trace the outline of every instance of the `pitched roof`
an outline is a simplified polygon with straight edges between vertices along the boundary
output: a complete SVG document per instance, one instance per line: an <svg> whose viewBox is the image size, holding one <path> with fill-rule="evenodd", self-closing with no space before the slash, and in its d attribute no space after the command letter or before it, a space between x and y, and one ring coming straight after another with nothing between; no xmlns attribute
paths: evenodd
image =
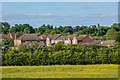
<svg viewBox="0 0 120 80"><path fill-rule="evenodd" d="M46 40L47 36L48 35L39 35L39 36L41 39Z"/></svg>
<svg viewBox="0 0 120 80"><path fill-rule="evenodd" d="M22 36L18 38L18 40L27 41L27 40L30 41L37 41L44 40L42 38L37 35L39 34L23 34Z"/></svg>
<svg viewBox="0 0 120 80"><path fill-rule="evenodd" d="M15 33L13 31L12 33L8 33L8 36L12 35L11 36L11 38L15 38Z"/></svg>
<svg viewBox="0 0 120 80"><path fill-rule="evenodd" d="M55 40L61 36L61 34L57 34L53 35L48 35L47 38L48 36L50 40Z"/></svg>
<svg viewBox="0 0 120 80"><path fill-rule="evenodd" d="M56 39L58 40L68 40L68 36L61 35L61 36Z"/></svg>
<svg viewBox="0 0 120 80"><path fill-rule="evenodd" d="M54 35L47 35L47 36L51 41Z"/></svg>
<svg viewBox="0 0 120 80"><path fill-rule="evenodd" d="M68 37L71 41L73 39L74 35L69 35Z"/></svg>
<svg viewBox="0 0 120 80"><path fill-rule="evenodd" d="M11 38L5 34L0 34L0 39L6 39Z"/></svg>
<svg viewBox="0 0 120 80"><path fill-rule="evenodd" d="M77 40L81 40L87 36L88 35L78 35L80 36L76 36Z"/></svg>
<svg viewBox="0 0 120 80"><path fill-rule="evenodd" d="M101 40L103 38L95 36L91 39L96 40Z"/></svg>
<svg viewBox="0 0 120 80"><path fill-rule="evenodd" d="M115 42L115 40L105 40L107 41L102 41L102 43L101 44L106 46L113 45Z"/></svg>
<svg viewBox="0 0 120 80"><path fill-rule="evenodd" d="M57 38L61 36L61 34L55 34L52 39L52 40L56 40Z"/></svg>

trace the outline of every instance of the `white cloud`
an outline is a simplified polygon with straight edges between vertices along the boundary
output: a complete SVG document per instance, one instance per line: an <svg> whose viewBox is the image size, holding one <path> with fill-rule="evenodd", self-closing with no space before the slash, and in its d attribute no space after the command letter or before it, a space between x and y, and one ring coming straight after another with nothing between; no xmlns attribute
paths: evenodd
<svg viewBox="0 0 120 80"><path fill-rule="evenodd" d="M101 14L100 17L117 17L119 15L114 13L112 14Z"/></svg>
<svg viewBox="0 0 120 80"><path fill-rule="evenodd" d="M74 25L72 26L81 25L86 25L95 24L99 24L97 23L102 24L109 25L115 23L113 22L118 22L116 21L117 19L117 14L99 14L101 13L95 14L97 13L90 14L86 16L70 15L72 16L68 15L69 16L55 15L50 13L46 13L44 14L7 14L3 15L3 21L6 21L12 24L13 25L17 23L20 24L25 23L29 23L34 26L37 27L40 25L45 24L50 24L55 26L64 25Z"/></svg>
<svg viewBox="0 0 120 80"><path fill-rule="evenodd" d="M54 15L50 13L46 13L44 14L27 14L25 15L32 16L54 16Z"/></svg>

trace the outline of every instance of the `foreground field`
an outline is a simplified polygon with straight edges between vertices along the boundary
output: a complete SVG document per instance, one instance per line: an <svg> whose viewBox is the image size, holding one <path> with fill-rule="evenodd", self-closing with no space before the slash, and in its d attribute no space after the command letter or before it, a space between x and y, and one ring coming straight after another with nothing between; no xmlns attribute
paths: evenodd
<svg viewBox="0 0 120 80"><path fill-rule="evenodd" d="M56 65L52 66L5 66L1 67L2 69L2 77L5 78L118 78L118 65Z"/></svg>

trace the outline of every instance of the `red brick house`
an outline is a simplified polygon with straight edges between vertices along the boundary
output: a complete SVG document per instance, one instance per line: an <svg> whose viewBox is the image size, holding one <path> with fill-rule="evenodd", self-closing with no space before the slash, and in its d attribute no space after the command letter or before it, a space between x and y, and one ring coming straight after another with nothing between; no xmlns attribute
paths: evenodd
<svg viewBox="0 0 120 80"><path fill-rule="evenodd" d="M46 44L47 46L51 46L52 44L51 45L51 40L53 36L47 36L46 40Z"/></svg>
<svg viewBox="0 0 120 80"><path fill-rule="evenodd" d="M20 32L16 33L12 32L13 33L9 33L6 35L13 39L15 39L16 36L17 38L23 35L25 33Z"/></svg>
<svg viewBox="0 0 120 80"><path fill-rule="evenodd" d="M37 34L25 34L20 37L14 40L14 45L17 46L22 45L20 44L25 44L29 45L33 43L38 43L42 45L46 45L45 44L46 39L44 37L46 36L43 35L41 36Z"/></svg>
<svg viewBox="0 0 120 80"><path fill-rule="evenodd" d="M72 44L80 44L78 43L87 44L91 44L93 40L90 36L84 35L80 35L78 36L74 36L72 42Z"/></svg>
<svg viewBox="0 0 120 80"><path fill-rule="evenodd" d="M60 34L57 34L53 35L47 35L46 41L46 45L49 46L50 46L57 43L56 39L62 35Z"/></svg>
<svg viewBox="0 0 120 80"><path fill-rule="evenodd" d="M16 45L25 44L30 44L34 42L38 42L39 44L43 44L47 46L50 46L57 43L61 41L65 41L63 42L67 45L68 44L81 44L79 43L84 44L89 44L93 43L93 40L98 40L95 38L93 38L89 36L85 35L81 35L77 36L73 35L69 35L67 36L59 34L51 35L47 35L33 34L25 34L20 37L18 38L15 38L14 43L15 47Z"/></svg>
<svg viewBox="0 0 120 80"><path fill-rule="evenodd" d="M93 43L97 44L101 44L102 38L100 37L94 36L93 39Z"/></svg>
<svg viewBox="0 0 120 80"><path fill-rule="evenodd" d="M65 45L66 44L69 44L68 36L61 35L61 36L57 38L55 42L58 43L58 42L63 41Z"/></svg>

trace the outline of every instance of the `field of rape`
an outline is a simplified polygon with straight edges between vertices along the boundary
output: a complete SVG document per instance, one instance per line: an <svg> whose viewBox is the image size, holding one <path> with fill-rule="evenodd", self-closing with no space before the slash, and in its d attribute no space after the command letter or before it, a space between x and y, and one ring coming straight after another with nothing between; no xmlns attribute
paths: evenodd
<svg viewBox="0 0 120 80"><path fill-rule="evenodd" d="M61 65L45 66L4 66L0 67L2 70L2 78L118 78L118 65L114 65L110 64L111 65Z"/></svg>

